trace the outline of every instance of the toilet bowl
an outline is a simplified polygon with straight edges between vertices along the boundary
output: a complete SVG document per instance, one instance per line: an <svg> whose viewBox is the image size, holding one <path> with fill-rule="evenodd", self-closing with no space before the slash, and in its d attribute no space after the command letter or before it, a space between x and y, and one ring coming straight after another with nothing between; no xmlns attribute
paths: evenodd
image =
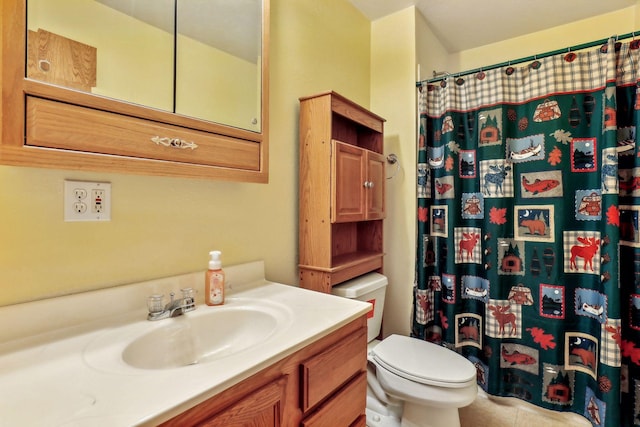
<svg viewBox="0 0 640 427"><path fill-rule="evenodd" d="M375 366L376 376L367 380L378 381L386 394L405 403L400 424L404 427L450 427L459 426L458 408L471 404L477 395L476 370L473 364L459 354L438 345L414 338L398 335L390 335L370 350L368 356L370 363Z"/></svg>
<svg viewBox="0 0 640 427"><path fill-rule="evenodd" d="M385 290L387 285L386 277L377 273L370 273L334 287L332 293L335 295L367 301L373 303L373 308L367 320L368 328L368 376L366 422L368 427L460 427L458 408L471 404L477 395L476 370L473 364L457 353L444 347L418 339L399 335L391 335L380 342L376 339L380 332Z"/></svg>

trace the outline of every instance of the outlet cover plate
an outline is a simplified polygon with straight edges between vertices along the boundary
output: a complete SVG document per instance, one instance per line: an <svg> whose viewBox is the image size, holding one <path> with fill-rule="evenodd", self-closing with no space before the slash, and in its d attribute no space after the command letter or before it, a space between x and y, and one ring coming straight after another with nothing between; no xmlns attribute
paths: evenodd
<svg viewBox="0 0 640 427"><path fill-rule="evenodd" d="M107 182L64 180L64 219L67 222L85 221L111 221L111 183Z"/></svg>

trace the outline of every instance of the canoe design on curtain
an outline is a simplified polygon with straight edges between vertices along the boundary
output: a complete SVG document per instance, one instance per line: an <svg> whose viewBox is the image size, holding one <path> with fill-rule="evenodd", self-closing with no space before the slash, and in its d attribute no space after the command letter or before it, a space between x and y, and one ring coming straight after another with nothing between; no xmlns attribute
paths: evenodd
<svg viewBox="0 0 640 427"><path fill-rule="evenodd" d="M521 67L507 67L419 86L418 193L418 237L412 335L442 344L468 357L477 367L479 385L490 394L518 398L551 410L576 412L595 425L611 427L640 425L640 153L636 141L636 128L640 113L638 44L610 41L599 48L545 58Z"/></svg>

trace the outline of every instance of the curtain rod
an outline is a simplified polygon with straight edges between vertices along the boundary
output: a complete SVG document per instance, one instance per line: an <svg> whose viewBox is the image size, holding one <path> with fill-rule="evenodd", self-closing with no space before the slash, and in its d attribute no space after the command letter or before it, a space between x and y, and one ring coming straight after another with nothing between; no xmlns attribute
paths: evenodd
<svg viewBox="0 0 640 427"><path fill-rule="evenodd" d="M561 53L584 49L604 44L611 38L618 40L630 38L636 36L636 32L640 35L640 31L634 31L620 36L615 35L608 38L593 41L568 47L563 49L559 49L540 54L529 56L514 60L499 63L485 67L480 67L462 72L456 73L450 73L446 72L436 73L434 70L434 75L439 74L443 74L443 75L428 79L416 82L416 88L426 84L443 80L450 76L461 76L483 71L494 69L509 65L513 65L534 60L556 55Z"/></svg>

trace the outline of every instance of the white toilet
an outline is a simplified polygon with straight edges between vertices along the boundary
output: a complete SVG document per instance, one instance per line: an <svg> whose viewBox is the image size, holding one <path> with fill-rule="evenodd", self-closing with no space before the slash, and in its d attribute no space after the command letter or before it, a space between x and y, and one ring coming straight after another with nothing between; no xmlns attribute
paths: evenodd
<svg viewBox="0 0 640 427"><path fill-rule="evenodd" d="M387 278L379 273L369 273L334 287L332 293L339 296L371 302L374 307L368 318L368 356L369 360L366 423L368 427L460 427L458 408L466 406L473 402L477 393L476 370L473 364L462 356L444 347L418 339L399 335L391 335L380 342L376 338L380 333Z"/></svg>

